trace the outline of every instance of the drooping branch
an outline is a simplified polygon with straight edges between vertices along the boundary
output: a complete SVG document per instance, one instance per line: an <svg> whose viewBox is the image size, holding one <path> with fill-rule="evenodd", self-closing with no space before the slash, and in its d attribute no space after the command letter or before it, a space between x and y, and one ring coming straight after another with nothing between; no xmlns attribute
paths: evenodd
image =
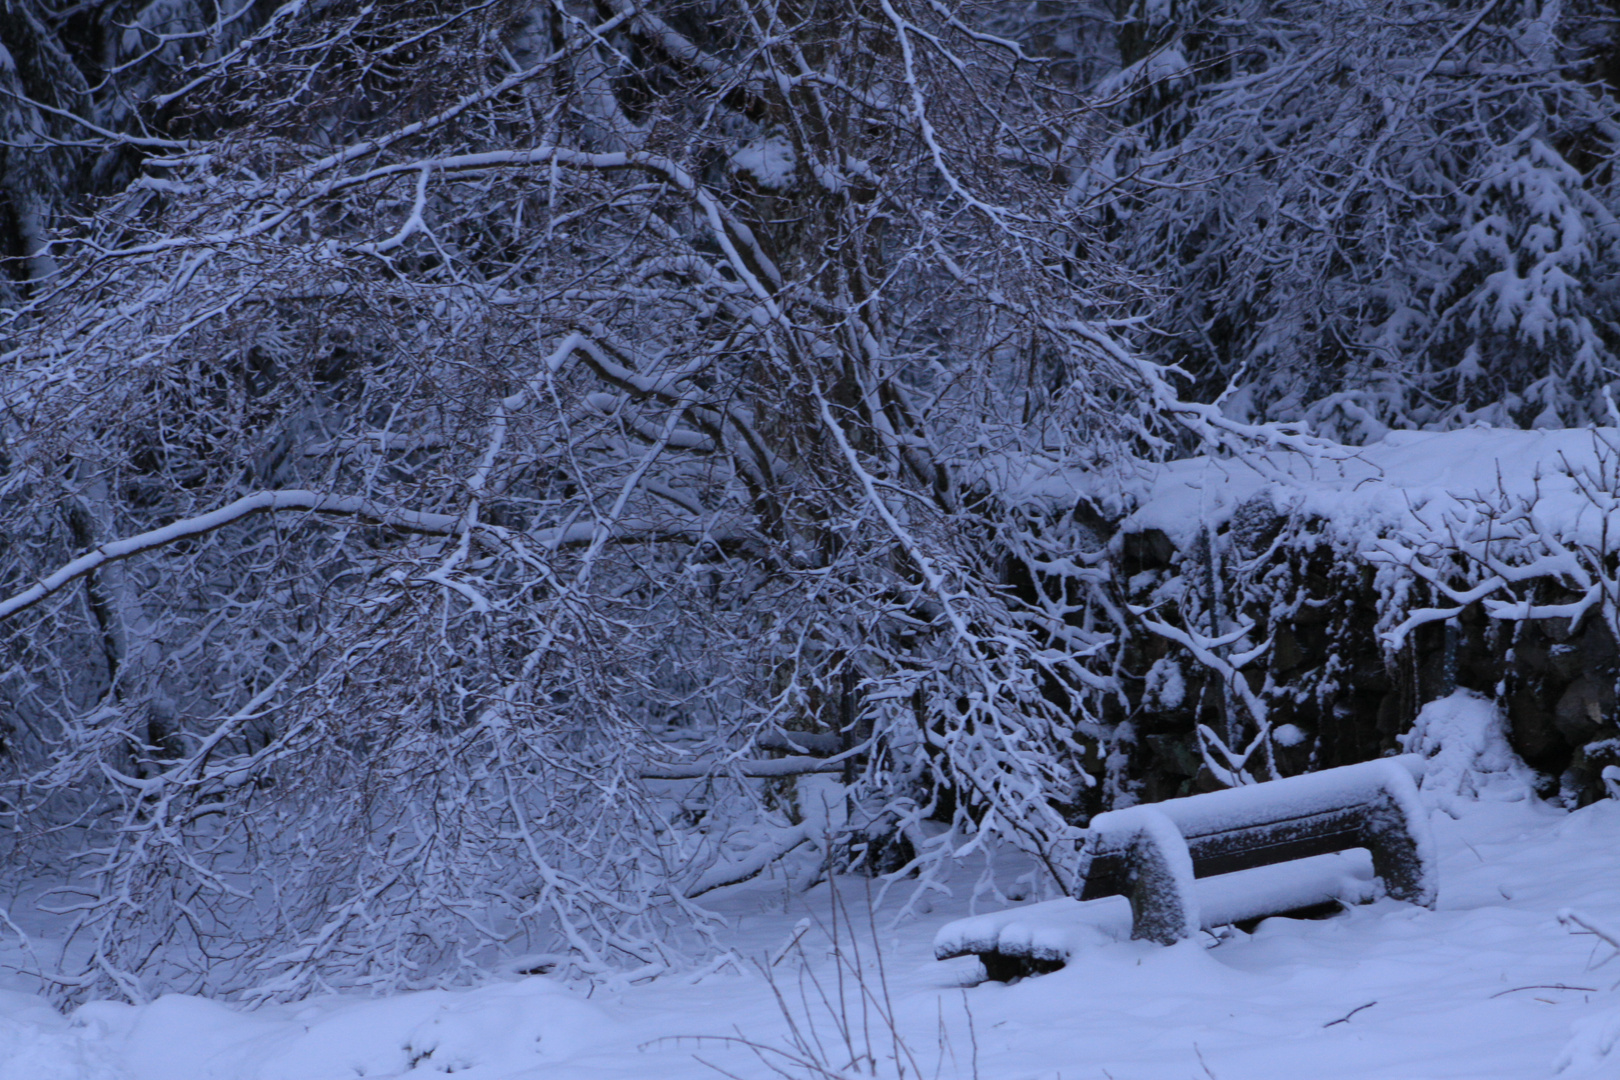
<svg viewBox="0 0 1620 1080"><path fill-rule="evenodd" d="M108 564L215 531L244 518L263 513L291 511L322 515L354 517L365 523L431 535L451 535L459 520L456 516L426 513L382 506L362 498L328 495L305 490L263 492L245 497L209 513L179 521L130 537L101 545L59 568L29 588L0 602L0 622L32 607L79 579Z"/></svg>

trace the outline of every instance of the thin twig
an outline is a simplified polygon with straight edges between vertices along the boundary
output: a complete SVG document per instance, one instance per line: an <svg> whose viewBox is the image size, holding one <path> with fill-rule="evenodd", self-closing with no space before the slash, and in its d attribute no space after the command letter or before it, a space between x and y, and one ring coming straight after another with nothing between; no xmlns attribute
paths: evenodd
<svg viewBox="0 0 1620 1080"><path fill-rule="evenodd" d="M1500 991L1489 996L1493 999L1515 992L1537 989L1548 989L1591 992L1596 992L1596 988L1573 986L1562 984L1534 984L1532 985L1522 986Z"/></svg>
<svg viewBox="0 0 1620 1080"><path fill-rule="evenodd" d="M1620 950L1620 932L1596 923L1573 909L1566 908L1558 912L1558 921L1567 927L1572 924L1581 928L1582 932L1589 933L1598 937L1616 950Z"/></svg>
<svg viewBox="0 0 1620 1080"><path fill-rule="evenodd" d="M1375 1000L1354 1008L1344 1016L1340 1018L1324 1024L1323 1029L1328 1028L1339 1024L1346 1023L1356 1014L1379 1003Z"/></svg>

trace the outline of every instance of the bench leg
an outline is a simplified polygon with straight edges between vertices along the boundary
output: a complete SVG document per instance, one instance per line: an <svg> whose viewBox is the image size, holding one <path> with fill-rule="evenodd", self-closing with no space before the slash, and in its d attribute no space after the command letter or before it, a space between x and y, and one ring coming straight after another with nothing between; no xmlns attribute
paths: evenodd
<svg viewBox="0 0 1620 1080"><path fill-rule="evenodd" d="M1193 890L1194 873L1186 842L1174 825L1161 814L1151 811L1141 815L1149 819L1133 839L1130 849L1127 894L1133 914L1132 939L1144 939L1167 945L1192 937L1199 932L1200 916L1197 898ZM1134 808L1139 814L1149 808Z"/></svg>
<svg viewBox="0 0 1620 1080"><path fill-rule="evenodd" d="M1386 894L1391 898L1433 908L1437 899L1436 874L1427 818L1414 819L1408 808L1418 805L1414 786L1404 770L1400 770L1408 788L1413 788L1410 799L1402 799L1400 791L1385 791L1380 798L1368 807L1361 832L1364 845L1371 852L1375 874L1382 881Z"/></svg>

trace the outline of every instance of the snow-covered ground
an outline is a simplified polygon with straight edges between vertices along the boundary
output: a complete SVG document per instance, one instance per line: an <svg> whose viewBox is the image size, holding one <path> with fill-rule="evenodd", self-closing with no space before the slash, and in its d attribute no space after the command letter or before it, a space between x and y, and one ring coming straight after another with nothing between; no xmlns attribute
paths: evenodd
<svg viewBox="0 0 1620 1080"><path fill-rule="evenodd" d="M1232 930L1169 948L1129 940L1091 945L1062 971L1009 985L980 982L977 960L933 961L930 946L940 925L967 912L966 889L904 926L870 929L864 882L839 882L858 928L859 961L874 995L863 1004L855 990L847 926L839 925L850 1039L838 1034L837 983L827 886L793 897L769 881L737 887L730 898L738 953L751 961L692 981L664 980L609 992L538 975L461 992L427 992L382 999L338 997L246 1012L179 994L139 1007L97 1001L64 1018L27 993L0 994L0 1080L345 1080L454 1074L465 1080L629 1080L767 1076L786 1060L707 1036L738 1036L783 1051L794 1046L784 1004L807 1041L820 1040L820 1060L853 1076L849 1046L878 1060L880 1075L893 1076L896 1045L882 1014L894 1016L909 1076L1022 1080L1177 1080L1184 1077L1438 1080L1444 1078L1620 1077L1620 964L1602 965L1615 950L1557 918L1568 907L1598 926L1620 927L1620 801L1608 800L1571 813L1500 790L1447 800L1432 815L1441 858L1441 895L1437 911L1384 900L1323 921L1268 919L1251 935ZM768 981L757 965L777 957Z"/></svg>

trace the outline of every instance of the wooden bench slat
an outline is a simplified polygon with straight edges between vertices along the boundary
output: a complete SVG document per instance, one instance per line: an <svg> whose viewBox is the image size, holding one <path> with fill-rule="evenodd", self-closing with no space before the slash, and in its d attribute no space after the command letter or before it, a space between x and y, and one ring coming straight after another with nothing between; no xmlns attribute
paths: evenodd
<svg viewBox="0 0 1620 1080"><path fill-rule="evenodd" d="M1363 846L1363 830L1354 819L1339 821L1325 827L1294 830L1253 831L1222 835L1220 844L1191 845L1195 876L1200 878L1276 864L1316 855L1332 853Z"/></svg>
<svg viewBox="0 0 1620 1080"><path fill-rule="evenodd" d="M1281 821L1186 838L1197 879L1365 846L1362 806L1286 819ZM1080 899L1087 900L1126 893L1129 852L1105 850L1094 854Z"/></svg>

